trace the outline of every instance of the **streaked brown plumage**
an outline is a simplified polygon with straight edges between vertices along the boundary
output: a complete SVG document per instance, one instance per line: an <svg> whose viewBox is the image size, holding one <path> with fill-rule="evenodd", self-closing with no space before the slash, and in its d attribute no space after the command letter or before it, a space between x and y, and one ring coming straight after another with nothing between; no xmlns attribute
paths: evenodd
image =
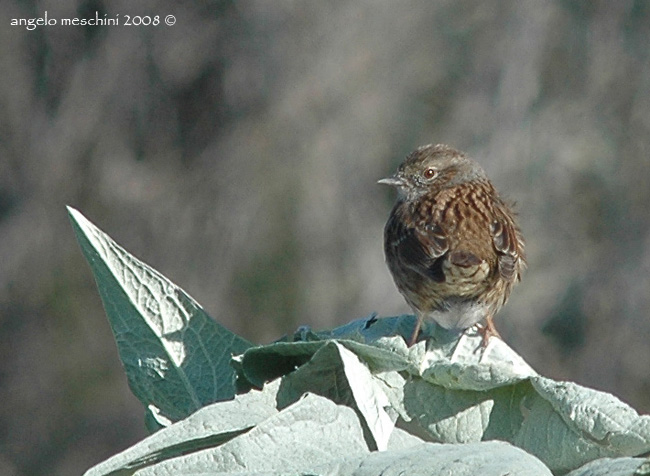
<svg viewBox="0 0 650 476"><path fill-rule="evenodd" d="M418 321L409 345L416 342L423 318L431 318L444 328L463 330L485 320L485 325L482 329L485 344L491 335L498 335L493 323L493 317L506 302L525 265L524 242L511 209L500 197L481 167L466 155L446 145L439 144L420 147L408 156L393 176L378 181L398 188L398 198L385 227L384 242L386 261L398 289L417 315Z"/></svg>

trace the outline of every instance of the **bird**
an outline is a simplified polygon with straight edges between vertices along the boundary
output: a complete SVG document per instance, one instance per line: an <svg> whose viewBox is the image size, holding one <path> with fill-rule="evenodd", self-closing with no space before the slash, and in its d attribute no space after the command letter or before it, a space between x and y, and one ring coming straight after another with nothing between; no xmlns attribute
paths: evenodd
<svg viewBox="0 0 650 476"><path fill-rule="evenodd" d="M481 166L466 154L445 144L430 144L418 148L407 156L393 175L377 182L397 188L397 199L384 228L384 250L387 265L397 288L418 318L408 343L409 347L417 343L423 319L431 319L444 328L463 332L476 324L483 338L481 346L486 347L491 336L500 337L492 319L507 301L514 285L519 282L526 263L523 237L511 206L502 199Z"/></svg>

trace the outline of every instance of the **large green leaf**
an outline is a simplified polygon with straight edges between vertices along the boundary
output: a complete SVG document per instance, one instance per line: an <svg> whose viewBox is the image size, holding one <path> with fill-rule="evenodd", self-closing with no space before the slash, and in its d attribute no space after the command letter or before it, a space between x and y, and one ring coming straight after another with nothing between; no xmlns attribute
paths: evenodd
<svg viewBox="0 0 650 476"><path fill-rule="evenodd" d="M393 411L401 416L397 426L430 441L449 443L471 443L494 439L509 441L540 457L552 470L567 471L598 457L638 455L650 450L650 431L646 416L640 416L613 396L568 383L557 382L541 377L500 339L491 339L486 347L482 347L482 338L478 333L468 332L460 336L435 327L426 328L427 339L409 349L397 343L404 341L399 337L381 337L375 334L369 339L363 319L326 333L312 333L309 342L284 342L249 349L242 358L243 370L261 381L285 375L296 389L312 391L357 409L358 402L346 400L343 396L352 394L348 388L343 392L341 382L345 373L343 362L324 365L318 355L330 341L316 341L317 335L326 338L333 335L356 340L339 340L340 345L354 353L370 370L374 383L389 400ZM389 318L387 328L392 330L401 318Z"/></svg>
<svg viewBox="0 0 650 476"><path fill-rule="evenodd" d="M635 471L639 470L644 460L640 458L621 457L623 458L603 458L595 460L567 474L566 476L632 476L641 475L641 473Z"/></svg>
<svg viewBox="0 0 650 476"><path fill-rule="evenodd" d="M424 350L420 363L420 373L425 380L452 389L485 391L516 383L538 374L515 352L500 338L492 338L483 347L483 338L476 330L469 330L461 335L435 326L427 341L418 343L412 351L417 352L419 347Z"/></svg>
<svg viewBox="0 0 650 476"><path fill-rule="evenodd" d="M357 415L351 409L310 393L278 413L269 410L272 397L279 389L275 382L249 399L242 395L233 402L223 402L208 406L187 419L157 433L135 446L88 471L85 476L127 474L164 476L169 475L209 474L247 475L258 474L270 475L311 474L374 476L396 474L439 474L497 476L508 474L515 476L547 476L551 474L539 460L519 449L502 442L489 442L467 445L444 445L427 443L399 429L394 431L386 451L371 452L364 443L363 430ZM248 429L253 420L239 421L245 405L255 413L255 428Z"/></svg>
<svg viewBox="0 0 650 476"><path fill-rule="evenodd" d="M419 378L412 378L405 382L403 403L406 415L400 426L431 441L450 443L470 443L493 439L512 441L519 430L524 419L519 406L522 400L533 392L530 384L524 383L502 387L488 392L450 389L440 385L436 385Z"/></svg>
<svg viewBox="0 0 650 476"><path fill-rule="evenodd" d="M414 315L404 315L393 317L377 318L377 314L373 313L369 317L354 320L346 324L329 331L320 331L314 334L320 339L340 339L351 340L366 343L373 343L387 336L401 336L402 343L409 338L412 333L417 320ZM425 332L430 326L430 323L425 323L424 328Z"/></svg>
<svg viewBox="0 0 650 476"><path fill-rule="evenodd" d="M246 394L237 396L232 400L209 405L199 410L187 418L159 431L142 441L89 470L85 476L96 476L110 474L117 471L133 471L184 455L196 452L204 449L217 447L234 438L248 431L265 420L278 413L276 406L276 398L280 382L276 381L260 391L254 390Z"/></svg>
<svg viewBox="0 0 650 476"><path fill-rule="evenodd" d="M325 465L317 468L313 474L336 476L390 476L413 475L488 476L551 476L550 470L540 461L522 450L503 442L494 441L462 445L445 445L430 443L423 443L399 450L389 450L385 452L374 452L367 456L336 464Z"/></svg>
<svg viewBox="0 0 650 476"><path fill-rule="evenodd" d="M362 427L354 411L348 407L337 405L325 398L308 393L305 397L262 422L253 429L219 446L165 461L136 472L138 476L159 476L189 474L232 474L257 472L283 474L310 473L316 466L333 461L366 455L369 451L364 441Z"/></svg>
<svg viewBox="0 0 650 476"><path fill-rule="evenodd" d="M312 356L331 340L319 340L321 341L298 342L278 342L263 346L253 347L247 350L243 355L241 361L241 369L244 377L255 385L261 387L265 381L269 381L293 371L310 360ZM381 372L406 369L410 364L409 355L403 340L397 337L383 339L372 345L346 340L337 341L353 352L374 372ZM397 351L389 346L397 342L401 343L401 349ZM395 345L397 349L400 345Z"/></svg>
<svg viewBox="0 0 650 476"><path fill-rule="evenodd" d="M646 476L650 475L650 457L646 459L636 471L633 476Z"/></svg>
<svg viewBox="0 0 650 476"><path fill-rule="evenodd" d="M310 361L284 378L278 396L278 403L282 406L297 400L308 391L328 398L337 403L347 405L356 410L362 418L364 429L368 430L372 449L386 450L398 413L390 410L390 403L381 383L375 379L367 366L363 364L355 354L336 341L330 341L316 352Z"/></svg>
<svg viewBox="0 0 650 476"><path fill-rule="evenodd" d="M650 415L640 415L612 395L540 376L500 339L492 338L485 347L479 334L472 330L459 334L425 322L422 341L409 348L404 344L415 324L414 316L359 319L334 330L315 332L305 327L282 341L255 347L214 322L189 296L153 269L134 258L74 210L69 211L80 244L93 270L133 391L148 409L150 418L162 424L178 422L91 470L89 474L240 474L317 474L370 476L382 474L496 474L526 475L574 472L571 476L649 474L650 465L632 457L650 454ZM259 387L230 400L208 405L216 400L227 400L253 386Z"/></svg>
<svg viewBox="0 0 650 476"><path fill-rule="evenodd" d="M233 398L235 394L235 373L230 363L232 355L240 353L252 345L218 324L185 292L159 273L131 255L74 209L68 208L71 221L80 246L92 269L132 391L161 425L179 420L211 402Z"/></svg>
<svg viewBox="0 0 650 476"><path fill-rule="evenodd" d="M530 380L535 390L535 394L521 402L525 417L520 429L513 441L516 445L539 457L552 469L566 471L577 467L595 459L607 457L635 456L650 452L650 415L641 415L612 395L580 386L570 382L559 382L541 377L536 377Z"/></svg>

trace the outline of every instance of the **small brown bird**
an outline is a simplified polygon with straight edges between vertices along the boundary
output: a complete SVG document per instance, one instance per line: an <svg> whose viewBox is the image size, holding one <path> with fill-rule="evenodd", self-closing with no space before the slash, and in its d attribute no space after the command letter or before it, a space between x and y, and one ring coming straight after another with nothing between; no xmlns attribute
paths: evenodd
<svg viewBox="0 0 650 476"><path fill-rule="evenodd" d="M464 330L484 320L485 324L481 329L484 347L491 335L500 336L494 327L493 318L507 300L513 286L519 279L525 265L524 242L510 207L502 200L480 165L464 154L446 145L439 144L420 147L408 156L394 175L377 182L397 187L398 198L384 229L384 246L387 264L397 287L419 318L408 346L416 343L423 318L431 318L446 329Z"/></svg>

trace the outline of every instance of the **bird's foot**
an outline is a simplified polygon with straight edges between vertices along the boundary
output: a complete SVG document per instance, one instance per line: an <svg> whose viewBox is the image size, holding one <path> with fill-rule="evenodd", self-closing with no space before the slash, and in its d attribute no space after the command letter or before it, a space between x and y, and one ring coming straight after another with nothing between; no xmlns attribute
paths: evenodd
<svg viewBox="0 0 650 476"><path fill-rule="evenodd" d="M485 324L477 324L478 332L482 337L481 347L484 349L486 348L491 337L496 337L502 339L499 333L496 329L494 325L493 320L491 316L486 319Z"/></svg>
<svg viewBox="0 0 650 476"><path fill-rule="evenodd" d="M423 316L417 316L417 321L414 328L412 333L411 336L407 342L407 347L411 347L416 343L418 342L420 334L422 322L423 320Z"/></svg>

